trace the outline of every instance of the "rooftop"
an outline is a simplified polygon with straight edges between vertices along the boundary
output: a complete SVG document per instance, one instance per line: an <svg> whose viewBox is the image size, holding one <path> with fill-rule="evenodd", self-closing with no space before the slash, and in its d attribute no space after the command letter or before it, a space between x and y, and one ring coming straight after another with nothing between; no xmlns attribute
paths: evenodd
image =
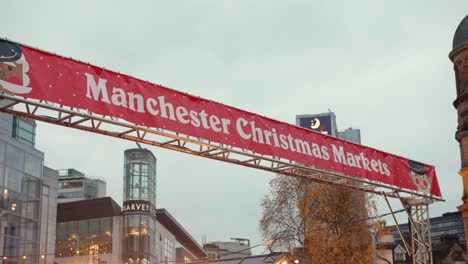
<svg viewBox="0 0 468 264"><path fill-rule="evenodd" d="M200 258L205 258L206 255L203 249L189 233L184 229L166 209L162 208L163 209L156 209L156 220L160 223L165 227L172 233L175 235L177 241L185 248L197 257Z"/></svg>
<svg viewBox="0 0 468 264"><path fill-rule="evenodd" d="M76 221L100 218L118 216L122 215L121 207L110 197L99 198L65 203L58 204L57 211L57 222L59 223L63 222ZM196 241L175 219L166 209L156 209L156 220L173 234L178 242L185 248L198 258L205 258L206 255L203 249Z"/></svg>
<svg viewBox="0 0 468 264"><path fill-rule="evenodd" d="M455 49L466 44L468 44L468 14L460 23L458 26L454 35L453 42L453 49Z"/></svg>
<svg viewBox="0 0 468 264"><path fill-rule="evenodd" d="M100 198L64 203L57 204L57 223L63 222L76 221L117 216L121 216L121 207L110 197L104 197Z"/></svg>

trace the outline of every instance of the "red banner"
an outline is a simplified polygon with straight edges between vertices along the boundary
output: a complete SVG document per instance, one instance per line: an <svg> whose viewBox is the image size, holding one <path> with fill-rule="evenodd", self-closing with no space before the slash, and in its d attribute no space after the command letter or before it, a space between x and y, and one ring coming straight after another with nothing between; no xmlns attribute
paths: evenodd
<svg viewBox="0 0 468 264"><path fill-rule="evenodd" d="M188 95L184 93L101 68L6 41L0 41L0 89L24 97L49 101L76 108L88 110L94 113L116 117L144 126L163 129L253 151L261 154L283 158L324 170L363 179L421 192L441 197L434 167L373 149L317 133L292 125L274 120L208 100Z"/></svg>

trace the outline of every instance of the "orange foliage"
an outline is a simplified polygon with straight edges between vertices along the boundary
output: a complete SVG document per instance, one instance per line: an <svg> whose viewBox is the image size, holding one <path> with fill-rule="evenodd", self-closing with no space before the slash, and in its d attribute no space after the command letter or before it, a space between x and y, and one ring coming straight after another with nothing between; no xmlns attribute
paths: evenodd
<svg viewBox="0 0 468 264"><path fill-rule="evenodd" d="M296 248L302 248L302 263L372 263L372 247L370 229L374 227L377 223L366 219L375 212L375 207L368 194L350 188L316 183L309 180L279 175L270 182L271 192L262 200L263 215L260 221L260 229L266 239L275 239L274 247L279 250L288 250L292 251Z"/></svg>

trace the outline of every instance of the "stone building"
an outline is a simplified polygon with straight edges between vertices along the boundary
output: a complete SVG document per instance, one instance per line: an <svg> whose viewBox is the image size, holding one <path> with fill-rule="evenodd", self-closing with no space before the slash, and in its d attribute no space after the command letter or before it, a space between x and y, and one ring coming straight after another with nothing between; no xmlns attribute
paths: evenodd
<svg viewBox="0 0 468 264"><path fill-rule="evenodd" d="M465 227L465 237L467 236L468 226L468 15L459 24L454 35L452 49L449 56L453 63L454 67L456 83L456 99L453 104L457 110L458 118L458 124L455 137L459 144L461 156L461 168L459 174L462 176L463 188L462 200L463 204L457 208L462 213Z"/></svg>

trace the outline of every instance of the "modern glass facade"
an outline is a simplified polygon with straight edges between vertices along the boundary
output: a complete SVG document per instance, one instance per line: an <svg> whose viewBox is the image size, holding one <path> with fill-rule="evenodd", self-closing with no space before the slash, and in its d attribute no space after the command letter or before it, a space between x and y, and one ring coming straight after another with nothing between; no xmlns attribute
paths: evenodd
<svg viewBox="0 0 468 264"><path fill-rule="evenodd" d="M155 238L156 240L155 218L148 215L131 214L133 215L124 215L124 235L123 256L125 263L154 263L156 258L155 253L156 243Z"/></svg>
<svg viewBox="0 0 468 264"><path fill-rule="evenodd" d="M30 120L23 119L13 116L13 118L12 137L17 139L22 142L33 147L35 146L35 135L36 125L34 121Z"/></svg>
<svg viewBox="0 0 468 264"><path fill-rule="evenodd" d="M151 152L145 149L133 149L125 151L125 161L124 184L124 200L143 200L151 202L153 206L156 205L156 159Z"/></svg>
<svg viewBox="0 0 468 264"><path fill-rule="evenodd" d="M42 153L24 144L17 142L12 142L10 135L4 136L0 135L0 253L3 263L39 263L39 258L40 254L39 249L39 226L41 213L40 202L42 190L43 157Z"/></svg>
<svg viewBox="0 0 468 264"><path fill-rule="evenodd" d="M173 241L168 238L164 238L164 252L163 257L164 261L169 262L174 262L174 253L173 255L174 250L175 250Z"/></svg>
<svg viewBox="0 0 468 264"><path fill-rule="evenodd" d="M112 252L112 240L113 220L111 216L106 218L94 219L57 223L56 230L56 257L64 257L105 254Z"/></svg>
<svg viewBox="0 0 468 264"><path fill-rule="evenodd" d="M437 246L442 243L442 239L448 236L452 236L457 238L460 244L465 245L466 243L466 239L464 229L463 219L460 212L449 212L451 213L446 213L439 217L430 218L431 238L433 247ZM405 237L409 237L409 228L408 224L401 224L400 227ZM401 238L396 227L393 231L393 235L396 243L401 243Z"/></svg>
<svg viewBox="0 0 468 264"><path fill-rule="evenodd" d="M130 149L125 151L124 178L123 196L124 203L123 212L124 210L123 233L123 259L124 263L154 263L156 260L156 219L155 215L156 195L156 159L152 153L146 149Z"/></svg>
<svg viewBox="0 0 468 264"><path fill-rule="evenodd" d="M59 170L58 188L58 192L57 197L59 203L70 202L87 199L92 199L105 196L105 188L106 184L103 180L87 178L83 173L74 169L65 169L63 170Z"/></svg>
<svg viewBox="0 0 468 264"><path fill-rule="evenodd" d="M86 264L90 263L109 264L121 264L122 226L121 208L111 197L102 197L100 198L57 204L56 232L56 240L54 241L55 257L54 263L61 264Z"/></svg>

